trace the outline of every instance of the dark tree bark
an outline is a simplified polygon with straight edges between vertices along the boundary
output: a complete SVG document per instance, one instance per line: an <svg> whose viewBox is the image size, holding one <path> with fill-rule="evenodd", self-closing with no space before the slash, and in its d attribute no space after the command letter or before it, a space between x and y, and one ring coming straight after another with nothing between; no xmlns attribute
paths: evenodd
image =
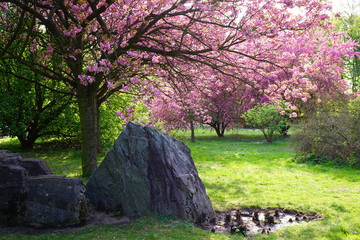
<svg viewBox="0 0 360 240"><path fill-rule="evenodd" d="M98 132L97 136L98 152L99 155L102 151L101 137L100 124L100 105L97 101L97 128Z"/></svg>
<svg viewBox="0 0 360 240"><path fill-rule="evenodd" d="M195 132L194 123L191 119L190 121L190 125L191 135L191 141L194 142L195 142Z"/></svg>
<svg viewBox="0 0 360 240"><path fill-rule="evenodd" d="M18 138L20 142L20 146L22 150L26 150L31 149L34 147L35 142L38 137L37 135L30 135L26 138L25 138L21 136L17 136L17 138Z"/></svg>
<svg viewBox="0 0 360 240"><path fill-rule="evenodd" d="M97 156L99 148L98 144L100 138L99 134L98 113L97 99L96 88L90 86L86 86L80 85L78 88L78 92L77 97L80 116L81 132L82 171L84 177L90 176L93 171L97 168Z"/></svg>
<svg viewBox="0 0 360 240"><path fill-rule="evenodd" d="M216 132L218 137L224 137L224 133L227 126L227 124L223 123L215 122L213 122L209 124L212 128L214 128Z"/></svg>

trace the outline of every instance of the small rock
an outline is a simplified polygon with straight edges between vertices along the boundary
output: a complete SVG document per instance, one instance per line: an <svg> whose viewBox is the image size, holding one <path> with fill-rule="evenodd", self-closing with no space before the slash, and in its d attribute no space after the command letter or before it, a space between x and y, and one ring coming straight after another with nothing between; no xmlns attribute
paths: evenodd
<svg viewBox="0 0 360 240"><path fill-rule="evenodd" d="M85 195L85 188L82 184L80 179L54 175L41 175L43 176L29 177L27 180L27 197L25 201L25 210L21 220L23 224L35 227L63 227L82 224L90 215L90 207Z"/></svg>
<svg viewBox="0 0 360 240"><path fill-rule="evenodd" d="M236 221L238 225L243 225L244 223L244 222L241 216L241 212L242 211L238 210L236 212L235 218L236 216Z"/></svg>
<svg viewBox="0 0 360 240"><path fill-rule="evenodd" d="M225 217L225 224L228 225L230 224L231 220L231 214L226 214Z"/></svg>
<svg viewBox="0 0 360 240"><path fill-rule="evenodd" d="M29 176L33 176L46 175L51 174L51 170L50 169L44 161L43 159L28 158L26 159L21 159L19 162L19 164L27 170L29 174Z"/></svg>
<svg viewBox="0 0 360 240"><path fill-rule="evenodd" d="M280 217L279 210L277 208L275 211L274 217L278 217L276 218Z"/></svg>
<svg viewBox="0 0 360 240"><path fill-rule="evenodd" d="M0 162L1 164L10 165L19 165L19 162L22 158L19 154L13 153L9 151L5 150L2 150L0 153Z"/></svg>
<svg viewBox="0 0 360 240"><path fill-rule="evenodd" d="M259 222L260 221L259 218L259 211L257 210L255 210L253 214L253 218L252 218L254 222Z"/></svg>

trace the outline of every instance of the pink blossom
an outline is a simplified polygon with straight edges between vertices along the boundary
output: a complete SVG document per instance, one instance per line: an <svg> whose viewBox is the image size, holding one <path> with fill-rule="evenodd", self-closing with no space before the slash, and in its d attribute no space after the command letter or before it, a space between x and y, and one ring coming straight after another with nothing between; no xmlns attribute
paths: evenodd
<svg viewBox="0 0 360 240"><path fill-rule="evenodd" d="M131 79L130 77L130 82L134 84L135 84L141 81L140 79L136 77L132 77Z"/></svg>
<svg viewBox="0 0 360 240"><path fill-rule="evenodd" d="M116 82L109 82L108 80L107 85L108 88L113 88L117 86L119 84Z"/></svg>
<svg viewBox="0 0 360 240"><path fill-rule="evenodd" d="M159 63L159 60L157 56L153 56L152 58L152 62L156 64L157 63Z"/></svg>
<svg viewBox="0 0 360 240"><path fill-rule="evenodd" d="M131 51L127 51L127 55L128 55L135 58L141 58L141 55L140 55L136 53Z"/></svg>
<svg viewBox="0 0 360 240"><path fill-rule="evenodd" d="M107 59L102 59L99 61L100 65L104 66L109 67L111 66L111 62Z"/></svg>
<svg viewBox="0 0 360 240"><path fill-rule="evenodd" d="M38 44L34 43L30 45L30 52L36 52L37 50L37 45Z"/></svg>
<svg viewBox="0 0 360 240"><path fill-rule="evenodd" d="M101 70L98 65L98 63L94 63L92 64L87 66L87 70L90 72L101 72Z"/></svg>
<svg viewBox="0 0 360 240"><path fill-rule="evenodd" d="M294 113L291 113L289 117L292 118L296 118L298 116L296 112L292 112Z"/></svg>

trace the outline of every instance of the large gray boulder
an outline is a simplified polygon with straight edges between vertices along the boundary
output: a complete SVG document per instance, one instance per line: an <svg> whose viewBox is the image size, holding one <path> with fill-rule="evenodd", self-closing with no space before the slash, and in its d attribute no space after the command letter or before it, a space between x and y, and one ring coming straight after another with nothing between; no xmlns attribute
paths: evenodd
<svg viewBox="0 0 360 240"><path fill-rule="evenodd" d="M214 214L211 203L206 193L204 185L199 177L188 147L182 142L177 140L166 134L130 121L98 168L92 174L86 187L88 196L93 205L106 210L118 212L130 217L143 215L152 212L180 217L195 222L201 223L213 220Z"/></svg>

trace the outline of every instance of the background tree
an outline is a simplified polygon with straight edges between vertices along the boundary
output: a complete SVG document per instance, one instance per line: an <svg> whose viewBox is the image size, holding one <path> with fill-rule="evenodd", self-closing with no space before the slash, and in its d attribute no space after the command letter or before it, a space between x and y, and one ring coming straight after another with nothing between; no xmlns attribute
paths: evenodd
<svg viewBox="0 0 360 240"><path fill-rule="evenodd" d="M33 147L35 142L39 137L60 136L77 136L74 126L77 123L72 120L73 113L69 111L70 105L74 103L73 93L66 91L67 87L60 82L50 80L27 68L24 68L22 64L11 58L5 57L0 59L0 100L2 103L0 107L0 127L4 133L11 136L15 136L19 139L22 149L29 149ZM34 26L34 20L25 14L12 9L6 13L8 21L6 25L13 25L20 24L14 30L20 34L21 30L20 25L30 27ZM26 38L18 39L16 44L10 44L6 47L12 52L23 56L29 63L36 64L38 55L27 48L22 48L26 42ZM4 32L6 26L0 24L0 31ZM52 65L57 64L53 61L46 61L46 64ZM30 81L23 81L27 79Z"/></svg>
<svg viewBox="0 0 360 240"><path fill-rule="evenodd" d="M340 8L340 12L336 13L334 21L335 26L337 27L338 31L342 31L347 33L349 37L353 40L358 44L360 44L360 1L356 0L346 1L344 5ZM347 66L348 70L345 76L352 81L352 91L356 92L360 90L360 60L358 56L353 57L355 58L346 58L345 62ZM356 45L356 52L360 52L360 47Z"/></svg>
<svg viewBox="0 0 360 240"><path fill-rule="evenodd" d="M15 136L19 139L22 149L31 149L34 145L35 141L40 137L53 136L77 136L71 128L72 116L71 112L64 113L64 109L65 111L73 101L72 97L67 95L57 93L41 87L35 83L27 82L10 75L4 74L0 74L0 124L0 128L5 135L11 136ZM18 70L20 76L26 74L27 76L34 74L30 72L22 72ZM55 121L62 115L62 121ZM34 75L31 79L38 81Z"/></svg>
<svg viewBox="0 0 360 240"><path fill-rule="evenodd" d="M225 1L157 0L151 1L135 0L131 1L97 0L93 1L21 0L3 0L1 6L2 10L1 21L4 26L1 33L0 58L10 58L14 59L30 70L44 77L59 81L68 86L76 95L80 118L83 174L87 176L96 168L100 137L99 106L112 94L121 89L125 91L133 85L141 86L144 91L150 91L157 86L155 80L174 82L182 81L189 82L206 78L216 72L225 77L230 76L262 91L270 88L269 97L275 99L292 92L297 91L291 98L304 99L313 83L321 81L325 84L340 87L341 79L340 72L342 68L339 61L344 54L348 54L353 46L352 42L344 43L340 41L343 36L330 34L328 29L331 25L325 12L327 5L320 0L302 1ZM22 53L12 51L11 45L17 45L21 48L38 53L38 63L28 62ZM13 11L22 16L30 16L34 23L32 27L23 23L20 18L17 24L7 25L8 19ZM56 59L57 65L48 65L50 59ZM300 60L296 66L289 64L294 59ZM291 46L304 45L300 51ZM323 49L318 47L325 38L327 45L322 43ZM318 54L331 51L331 54ZM303 69L308 76L304 76Z"/></svg>
<svg viewBox="0 0 360 240"><path fill-rule="evenodd" d="M280 134L284 126L288 125L288 119L282 115L278 109L272 104L267 103L263 103L257 105L251 109L246 112L243 117L244 117L246 125L252 128L259 129L263 134L268 143L272 143L275 138ZM293 112L292 117L297 117Z"/></svg>
<svg viewBox="0 0 360 240"><path fill-rule="evenodd" d="M198 124L195 119L196 103L190 100L191 89L187 86L182 87L180 83L174 88L169 86L163 89L160 94L159 94L147 104L149 108L151 120L150 123L152 126L159 124L166 130L183 129L190 129L191 133L191 141L195 141L195 129Z"/></svg>
<svg viewBox="0 0 360 240"><path fill-rule="evenodd" d="M328 161L351 166L360 165L360 132L359 128L360 122L360 97L353 98L348 95L340 94L335 100L333 96L327 97L324 96L322 101L316 104L311 114L307 114L306 121L302 121L296 134L297 144L297 151L302 156L300 161L310 161L316 163Z"/></svg>
<svg viewBox="0 0 360 240"><path fill-rule="evenodd" d="M175 85L167 85L167 91L160 94L154 99L150 105L152 116L155 120L164 122L167 128L173 128L177 129L182 128L188 129L190 127L192 134L192 138L194 141L194 126L203 125L208 125L214 129L219 137L223 137L226 129L230 128L239 123L242 114L254 104L254 98L257 92L249 86L230 77L219 79L215 72L212 76L194 84L183 86L179 84Z"/></svg>

